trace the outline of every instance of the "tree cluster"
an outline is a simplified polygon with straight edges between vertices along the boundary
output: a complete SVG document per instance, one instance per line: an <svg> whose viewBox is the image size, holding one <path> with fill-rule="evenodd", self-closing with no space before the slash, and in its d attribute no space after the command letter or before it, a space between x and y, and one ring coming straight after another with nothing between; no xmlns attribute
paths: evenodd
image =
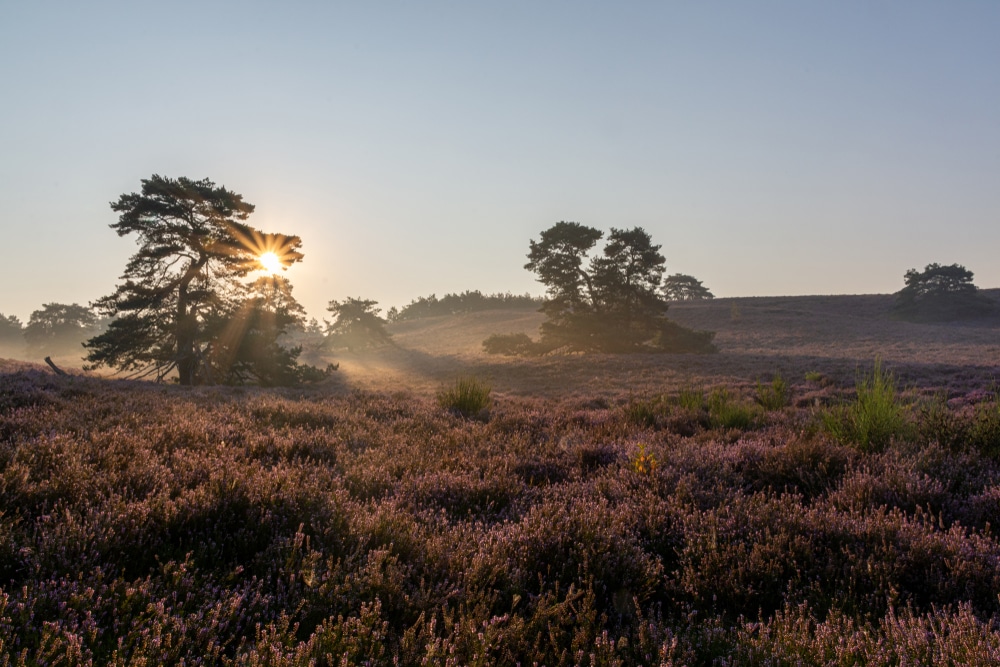
<svg viewBox="0 0 1000 667"><path fill-rule="evenodd" d="M433 294L427 297L419 297L399 310L391 309L388 314L389 321L398 321L437 316L450 315L499 309L538 307L543 301L528 294L518 295L507 293L484 294L478 290L453 294L449 293L440 298Z"/></svg>
<svg viewBox="0 0 1000 667"><path fill-rule="evenodd" d="M82 343L102 330L106 325L92 308L76 304L46 303L39 309L32 312L25 326L17 317L0 315L0 346L6 354L12 353L19 356L25 353L35 356L80 354Z"/></svg>
<svg viewBox="0 0 1000 667"><path fill-rule="evenodd" d="M915 321L944 321L976 318L996 313L998 309L996 302L981 294L973 282L973 273L960 264L944 265L933 263L927 265L924 270L910 269L904 274L905 287L897 293L894 315L900 318Z"/></svg>
<svg viewBox="0 0 1000 667"><path fill-rule="evenodd" d="M666 319L667 304L660 290L666 259L643 228L621 229L611 228L601 253L590 254L604 235L600 230L577 223L563 221L542 232L539 239L531 241L526 269L534 272L547 289L547 298L541 309L548 317L541 327L542 343L545 347L585 351L620 352L646 351L701 352L714 351L712 332L691 331Z"/></svg>
<svg viewBox="0 0 1000 667"><path fill-rule="evenodd" d="M12 350L21 347L23 343L23 332L24 328L20 319L13 315L7 316L0 314L0 348L7 350Z"/></svg>

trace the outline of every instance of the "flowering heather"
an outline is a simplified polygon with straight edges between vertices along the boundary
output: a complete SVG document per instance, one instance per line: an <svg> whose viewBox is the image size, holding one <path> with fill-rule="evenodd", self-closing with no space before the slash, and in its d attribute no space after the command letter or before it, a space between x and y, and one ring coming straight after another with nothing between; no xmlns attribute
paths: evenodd
<svg viewBox="0 0 1000 667"><path fill-rule="evenodd" d="M906 428L877 450L833 438L823 426L823 412L856 399L848 387L803 398L810 386L791 387L789 405L753 406L753 386L690 386L706 400L694 404L677 393L527 398L497 392L488 415L473 421L450 412L428 397L319 387L305 390L192 389L81 377L55 377L27 367L0 374L0 664L377 665L722 665L996 664L1000 659L1000 546L992 528L1000 522L1000 429L995 394L915 402L905 410ZM734 405L751 417L732 418Z"/></svg>

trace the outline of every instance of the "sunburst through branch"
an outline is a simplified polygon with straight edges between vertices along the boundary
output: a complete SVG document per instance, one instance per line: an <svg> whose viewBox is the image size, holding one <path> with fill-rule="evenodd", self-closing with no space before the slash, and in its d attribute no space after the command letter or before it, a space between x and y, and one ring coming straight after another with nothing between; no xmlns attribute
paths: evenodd
<svg viewBox="0 0 1000 667"><path fill-rule="evenodd" d="M297 236L288 236L281 234L267 234L248 226L234 225L232 231L233 236L239 244L237 252L247 255L245 266L247 271L264 271L272 275L279 273L303 258L303 254L297 250L301 245L301 239Z"/></svg>

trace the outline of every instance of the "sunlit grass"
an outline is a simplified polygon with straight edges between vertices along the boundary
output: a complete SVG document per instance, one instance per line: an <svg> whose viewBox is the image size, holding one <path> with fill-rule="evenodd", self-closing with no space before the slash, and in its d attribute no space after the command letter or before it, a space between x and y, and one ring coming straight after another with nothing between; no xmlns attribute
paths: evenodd
<svg viewBox="0 0 1000 667"><path fill-rule="evenodd" d="M459 378L451 385L440 390L437 397L439 405L446 409L454 411L464 416L469 417L478 415L488 408L491 402L492 384L475 376L466 376Z"/></svg>
<svg viewBox="0 0 1000 667"><path fill-rule="evenodd" d="M850 403L832 408L822 413L822 421L828 432L841 442L854 444L863 451L881 451L896 437L903 435L907 425L905 409L899 398L896 378L893 373L882 366L881 359L876 358L872 372L859 377L856 383L856 399Z"/></svg>
<svg viewBox="0 0 1000 667"><path fill-rule="evenodd" d="M771 411L782 409L790 403L790 388L787 382L783 378L780 373L776 373L770 384L763 384L758 380L756 388L756 401L764 410Z"/></svg>

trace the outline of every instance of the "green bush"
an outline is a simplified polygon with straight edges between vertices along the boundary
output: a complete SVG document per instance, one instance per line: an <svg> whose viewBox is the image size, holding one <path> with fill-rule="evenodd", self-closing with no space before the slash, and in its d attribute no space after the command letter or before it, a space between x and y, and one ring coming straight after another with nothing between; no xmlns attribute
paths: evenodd
<svg viewBox="0 0 1000 667"><path fill-rule="evenodd" d="M655 397L648 399L631 399L623 408L623 413L626 421L637 426L653 428L659 426L669 413L669 406L664 402L662 397Z"/></svg>
<svg viewBox="0 0 1000 667"><path fill-rule="evenodd" d="M708 397L708 406L712 425L716 427L745 430L755 427L758 415L754 407L734 399L726 389L717 389Z"/></svg>
<svg viewBox="0 0 1000 667"><path fill-rule="evenodd" d="M534 341L525 333L511 333L509 334L494 334L485 339L482 344L484 351L489 354L497 354L513 356L526 356L540 353L539 344Z"/></svg>
<svg viewBox="0 0 1000 667"><path fill-rule="evenodd" d="M762 408L769 411L778 410L788 405L790 401L790 389L787 383L780 374L775 374L770 384L765 385L758 381L757 384L757 390L756 401Z"/></svg>
<svg viewBox="0 0 1000 667"><path fill-rule="evenodd" d="M1000 458L1000 401L995 394L993 400L977 405L972 422L968 429L968 441L969 445L983 454L995 459Z"/></svg>
<svg viewBox="0 0 1000 667"><path fill-rule="evenodd" d="M893 437L903 435L907 426L904 407L899 400L896 379L893 373L883 368L880 359L876 358L872 373L859 378L856 383L857 396L854 402L834 408L822 414L824 428L838 441L855 445L865 452L881 451L888 445Z"/></svg>
<svg viewBox="0 0 1000 667"><path fill-rule="evenodd" d="M940 395L919 410L917 422L917 437L922 444L936 443L952 451L974 451L994 459L1000 458L1000 402L995 392L989 399L976 405L971 413L959 412L949 409L945 395Z"/></svg>
<svg viewBox="0 0 1000 667"><path fill-rule="evenodd" d="M679 405L684 409L696 411L704 409L706 405L705 395L703 390L689 387L685 387L680 390L677 400Z"/></svg>
<svg viewBox="0 0 1000 667"><path fill-rule="evenodd" d="M467 417L478 415L490 405L492 388L491 384L474 376L459 377L452 386L443 388L438 394L438 403L442 407Z"/></svg>
<svg viewBox="0 0 1000 667"><path fill-rule="evenodd" d="M715 353L719 349L712 343L716 332L689 329L664 318L659 324L652 341L652 347L660 351L672 353L691 353L704 354Z"/></svg>

